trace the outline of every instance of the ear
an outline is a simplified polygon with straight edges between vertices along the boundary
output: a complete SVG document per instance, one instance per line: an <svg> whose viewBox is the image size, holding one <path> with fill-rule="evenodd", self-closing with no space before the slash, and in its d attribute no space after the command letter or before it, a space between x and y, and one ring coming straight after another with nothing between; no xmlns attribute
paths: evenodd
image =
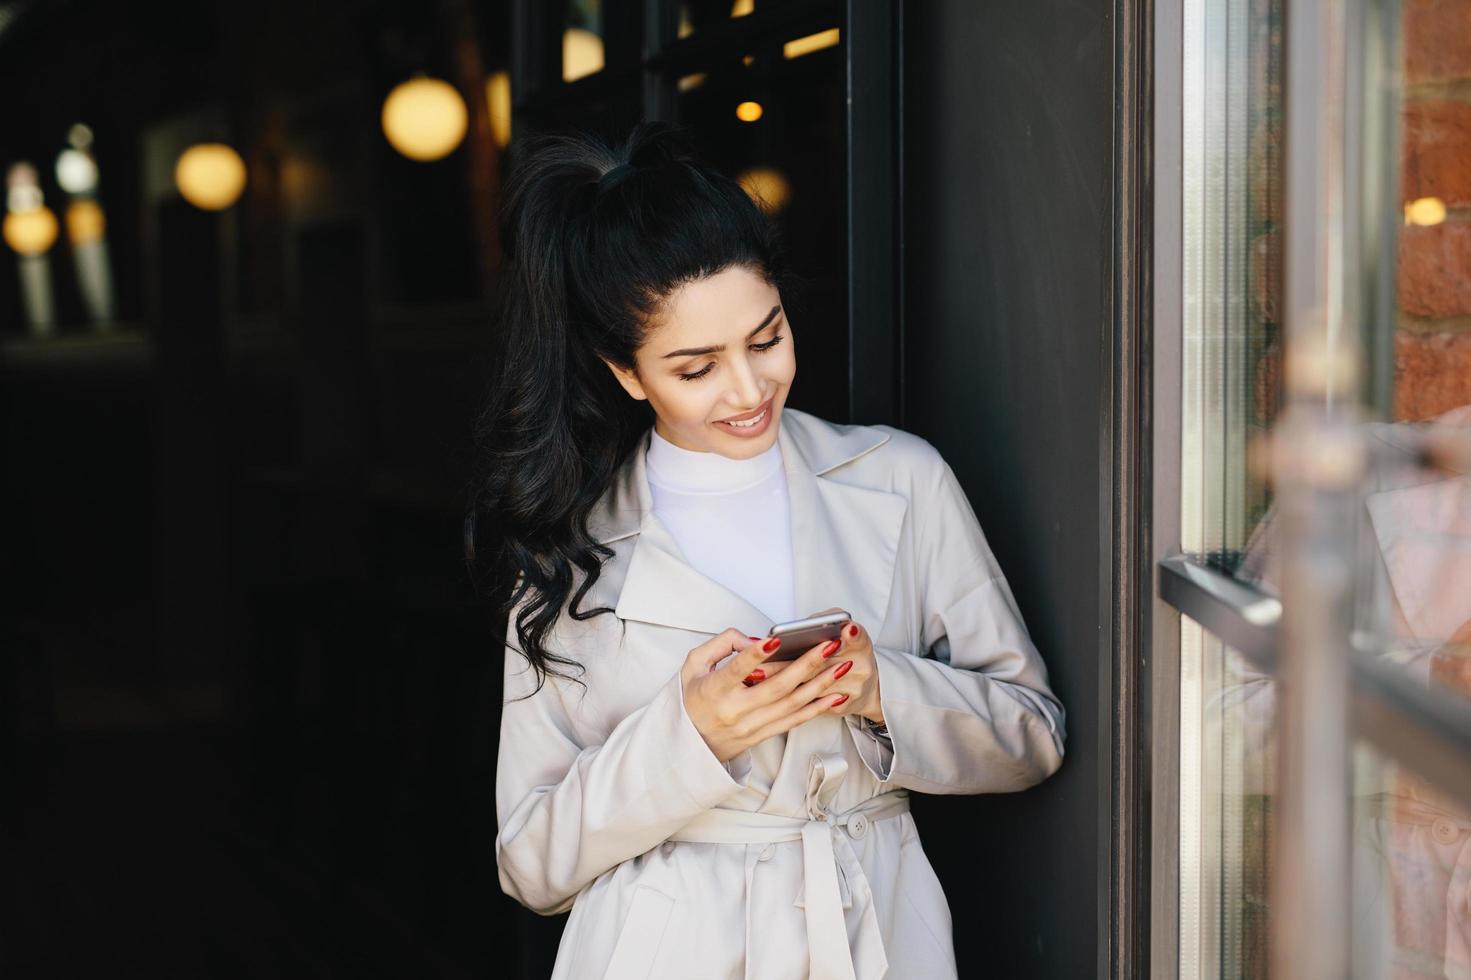
<svg viewBox="0 0 1471 980"><path fill-rule="evenodd" d="M630 396L636 400L647 400L647 395L634 370L621 367L603 359L604 363L610 370L619 383Z"/></svg>

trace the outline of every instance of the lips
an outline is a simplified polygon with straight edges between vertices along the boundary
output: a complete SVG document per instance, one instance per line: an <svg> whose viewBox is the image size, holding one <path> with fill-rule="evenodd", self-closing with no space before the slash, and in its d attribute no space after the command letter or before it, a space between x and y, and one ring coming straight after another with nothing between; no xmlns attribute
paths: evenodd
<svg viewBox="0 0 1471 980"><path fill-rule="evenodd" d="M748 421L755 418L764 412L769 410L771 406L771 399L769 399L756 409L743 414L722 419L716 421L725 422L739 422Z"/></svg>
<svg viewBox="0 0 1471 980"><path fill-rule="evenodd" d="M775 409L773 396L755 410L725 419L717 420L713 424L723 429L726 434L735 438L748 439L761 439L772 426Z"/></svg>

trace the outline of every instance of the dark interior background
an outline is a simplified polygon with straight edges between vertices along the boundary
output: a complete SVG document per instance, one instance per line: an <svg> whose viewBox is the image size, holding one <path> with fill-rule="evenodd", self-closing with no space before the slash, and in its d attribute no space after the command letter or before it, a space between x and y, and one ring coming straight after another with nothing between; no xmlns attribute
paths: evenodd
<svg viewBox="0 0 1471 980"><path fill-rule="evenodd" d="M516 97L514 132L574 123L617 138L643 114L651 69L641 58L644 2L520 4L550 23L521 34L509 0L114 4L96 0L4 0L0 9L0 166L33 161L53 211L62 207L52 165L73 122L93 127L118 314L108 324L87 321L64 233L49 255L59 325L51 338L29 336L14 253L0 248L0 505L10 517L0 560L7 584L1 612L0 974L8 977L547 976L564 917L539 919L500 894L494 863L494 765L500 701L501 625L471 591L459 558L472 420L490 366L499 257L492 229L508 153L491 140L478 83L498 68L541 83ZM1112 54L1109 4L986 5L942 0L907 6L902 31L903 243L898 423L933 440L965 483L1069 712L1069 758L1058 778L1015 797L919 799L916 816L953 908L962 975L1075 977L1094 972L1098 909L1100 578L1103 568L1099 474L1108 268ZM755 14L731 29L722 3L663 4L691 33L658 72L707 75L670 104L723 168L778 167L794 188L783 222L807 288L790 300L806 354L792 404L842 422L849 414L846 12L842 3L757 1ZM448 158L424 165L396 154L377 118L386 92L419 70L451 81L471 98L471 134ZM183 202L172 185L173 158L197 140L230 141L249 168L246 193L230 211L206 214ZM601 75L562 86L550 58L564 25L602 33L608 65ZM845 41L788 62L781 42L838 25ZM761 124L738 123L729 107L751 97L767 106Z"/></svg>

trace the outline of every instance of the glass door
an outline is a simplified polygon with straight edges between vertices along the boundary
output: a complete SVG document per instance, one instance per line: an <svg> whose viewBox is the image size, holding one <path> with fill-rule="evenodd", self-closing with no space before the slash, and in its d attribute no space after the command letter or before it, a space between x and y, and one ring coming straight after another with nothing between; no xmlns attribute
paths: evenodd
<svg viewBox="0 0 1471 980"><path fill-rule="evenodd" d="M1162 623L1156 634L1155 699L1176 698L1154 740L1172 748L1155 778L1178 829L1154 851L1154 883L1177 902L1155 901L1154 927L1174 940L1155 944L1154 975L1200 977L1471 977L1471 450L1471 15L1464 3L1188 0L1163 8L1159 85L1178 84L1157 150L1157 249L1178 265L1178 276L1159 275L1156 320L1159 413L1178 410L1179 433L1164 425L1155 460L1175 481L1155 533L1175 541L1157 570Z"/></svg>

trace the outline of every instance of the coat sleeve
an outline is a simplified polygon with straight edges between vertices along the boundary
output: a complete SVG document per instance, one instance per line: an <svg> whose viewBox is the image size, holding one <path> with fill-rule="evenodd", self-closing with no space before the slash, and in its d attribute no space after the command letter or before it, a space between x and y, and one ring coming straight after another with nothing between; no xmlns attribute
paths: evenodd
<svg viewBox="0 0 1471 980"><path fill-rule="evenodd" d="M909 651L876 646L880 700L889 735L887 741L861 729L848 717L861 756L885 789L901 787L932 794L968 794L1022 790L1039 782L1060 768L1064 750L1064 710L1048 686L1046 668L1023 623L1013 597L960 484L948 464L934 452L928 489L915 492L917 572L921 593L923 651Z"/></svg>
<svg viewBox="0 0 1471 980"><path fill-rule="evenodd" d="M504 691L496 781L498 832L495 851L501 887L508 895L539 914L554 915L570 908L579 892L602 873L662 843L673 831L742 788L749 773L749 762L742 755L722 765L686 714L679 671L660 687L649 703L622 718L600 744L588 744L578 736L568 704L581 694L580 686L551 674L536 694L535 676L516 646L512 625L505 650ZM586 631L589 637L607 636L610 630L605 626ZM605 614L581 626L614 619Z"/></svg>

